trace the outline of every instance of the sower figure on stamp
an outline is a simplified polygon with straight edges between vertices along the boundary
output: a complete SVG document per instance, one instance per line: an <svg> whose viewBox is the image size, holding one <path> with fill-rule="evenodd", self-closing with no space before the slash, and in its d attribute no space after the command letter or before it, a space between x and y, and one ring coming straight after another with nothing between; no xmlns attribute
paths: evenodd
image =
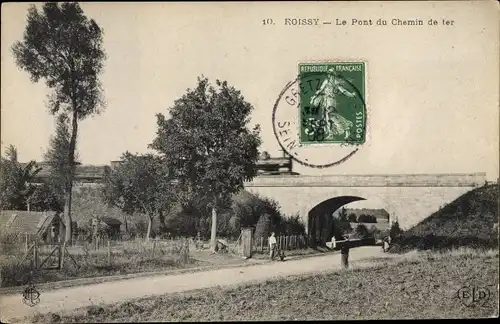
<svg viewBox="0 0 500 324"><path fill-rule="evenodd" d="M269 251L271 260L274 260L275 253L277 241L276 240L275 234L276 233L272 232L268 239L269 243L270 253Z"/></svg>
<svg viewBox="0 0 500 324"><path fill-rule="evenodd" d="M349 130L353 127L353 123L337 113L337 107L336 96L339 92L349 97L354 97L355 93L348 92L342 85L343 81L338 77L333 68L329 68L327 77L323 82L319 90L311 97L310 104L314 107L320 108L325 122L326 133L326 137L344 134L346 140L349 136Z"/></svg>

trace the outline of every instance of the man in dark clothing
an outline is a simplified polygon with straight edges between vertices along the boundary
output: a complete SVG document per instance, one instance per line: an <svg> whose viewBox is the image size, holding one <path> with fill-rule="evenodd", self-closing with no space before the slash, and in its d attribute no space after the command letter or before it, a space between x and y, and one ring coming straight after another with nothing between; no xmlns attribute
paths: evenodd
<svg viewBox="0 0 500 324"><path fill-rule="evenodd" d="M341 250L341 255L343 268L347 269L348 267L348 263L350 244L349 237L346 237L346 239L342 245Z"/></svg>

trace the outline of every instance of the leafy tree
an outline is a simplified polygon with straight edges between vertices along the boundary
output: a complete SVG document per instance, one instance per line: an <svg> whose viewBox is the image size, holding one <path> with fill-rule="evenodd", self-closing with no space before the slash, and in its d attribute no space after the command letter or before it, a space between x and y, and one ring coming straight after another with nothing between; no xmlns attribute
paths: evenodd
<svg viewBox="0 0 500 324"><path fill-rule="evenodd" d="M67 158L67 165L71 166L71 170L64 187L64 218L66 224L72 224L71 215L72 181L74 176L75 150L79 122L89 116L96 113L104 106L102 86L98 78L103 68L105 53L102 45L103 41L103 31L93 19L88 19L78 3L70 2L59 3L49 2L44 4L40 12L33 4L29 9L27 16L27 25L22 40L15 43L11 48L18 66L29 73L32 81L37 82L43 78L46 84L52 91L49 96L49 108L51 114L56 114L61 111L68 114L71 120L71 133ZM72 226L66 226L65 241L71 245Z"/></svg>
<svg viewBox="0 0 500 324"><path fill-rule="evenodd" d="M355 213L351 213L348 215L348 219L350 223L355 223L357 222L357 218Z"/></svg>
<svg viewBox="0 0 500 324"><path fill-rule="evenodd" d="M259 219L256 225L255 234L254 232L254 237L256 241L260 241L261 236L262 237L267 237L270 233L272 227L271 222L270 215L266 213L259 218Z"/></svg>
<svg viewBox="0 0 500 324"><path fill-rule="evenodd" d="M30 199L30 210L39 211L51 211L62 212L64 205L63 199L61 199L61 196L56 193L53 186L47 181L36 187Z"/></svg>
<svg viewBox="0 0 500 324"><path fill-rule="evenodd" d="M162 231L172 232L176 235L196 235L199 231L205 236L209 231L206 222L207 209L200 201L193 200L188 203L182 204L176 200L168 213L166 213L162 224ZM159 222L162 222L161 218Z"/></svg>
<svg viewBox="0 0 500 324"><path fill-rule="evenodd" d="M146 239L149 240L152 228L152 222L155 217L163 218L165 212L168 212L175 197L173 194L173 185L171 179L163 161L158 157L151 154L141 155L134 155L127 152L122 157L122 162L113 170L105 176L105 185L103 189L104 196L107 202L120 208L125 212L130 213L138 212L146 215L148 219Z"/></svg>
<svg viewBox="0 0 500 324"><path fill-rule="evenodd" d="M305 227L303 222L299 215L295 215L293 216L284 218L281 223L282 224L282 228L281 232L286 234L287 235L300 235L305 233Z"/></svg>
<svg viewBox="0 0 500 324"><path fill-rule="evenodd" d="M342 221L348 221L348 218L347 213L344 207L343 206L339 213L339 220Z"/></svg>
<svg viewBox="0 0 500 324"><path fill-rule="evenodd" d="M338 240L342 240L345 233L350 232L352 228L346 212L345 208L342 208L339 213L337 217L332 216L332 231L331 231L333 235Z"/></svg>
<svg viewBox="0 0 500 324"><path fill-rule="evenodd" d="M198 86L194 89L188 89L186 94L174 102L174 106L170 110L170 118L166 118L163 114L157 114L157 120L158 128L156 137L150 147L161 153L169 166L176 170L176 174L181 190L181 202L197 197L205 202L212 209L211 244L212 251L215 251L217 220L217 210L221 204L229 200L231 195L240 191L245 180L250 180L255 176L257 171L255 167L259 156L258 149L261 143L258 124L252 131L248 129L250 114L253 108L234 87L228 85L226 81L216 81L216 87L210 85L207 78L198 78Z"/></svg>
<svg viewBox="0 0 500 324"><path fill-rule="evenodd" d="M71 136L68 122L70 121L65 113L58 115L56 126L56 132L54 136L52 136L49 142L49 148L43 157L50 167L50 184L53 188L55 195L61 198L63 205L64 203L64 190L67 183L72 181L73 167L68 164L68 157L70 149ZM75 151L74 160L74 166L76 166L78 159L77 154Z"/></svg>
<svg viewBox="0 0 500 324"><path fill-rule="evenodd" d="M0 205L1 209L26 210L31 196L32 196L36 188L33 184L35 176L40 172L41 168L37 167L35 161L31 161L26 164L19 163L17 150L13 145L9 145L1 159L0 169L1 173L0 182Z"/></svg>
<svg viewBox="0 0 500 324"><path fill-rule="evenodd" d="M354 230L354 236L361 239L366 238L370 233L367 227L363 224L359 224Z"/></svg>
<svg viewBox="0 0 500 324"><path fill-rule="evenodd" d="M399 223L396 219L391 225L390 231L389 234L392 239L395 239L399 237L403 232L399 225Z"/></svg>
<svg viewBox="0 0 500 324"><path fill-rule="evenodd" d="M41 185L37 187L33 195L30 200L30 205L33 210L44 211L51 210L61 212L64 210L64 189L67 182L70 181L71 172L71 166L69 166L67 157L69 152L70 142L70 134L67 115L61 113L57 119L55 135L51 137L49 144L49 148L45 154L44 157L50 168L50 178ZM76 155L74 160L77 160Z"/></svg>

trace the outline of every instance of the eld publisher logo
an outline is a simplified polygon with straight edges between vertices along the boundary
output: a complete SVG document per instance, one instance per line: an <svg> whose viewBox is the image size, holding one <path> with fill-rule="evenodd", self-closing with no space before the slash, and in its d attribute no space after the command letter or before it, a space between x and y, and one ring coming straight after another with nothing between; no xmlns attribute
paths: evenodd
<svg viewBox="0 0 500 324"><path fill-rule="evenodd" d="M457 297L466 307L483 306L489 299L491 294L488 288L480 287L471 287L465 286L467 287L463 287L457 291Z"/></svg>

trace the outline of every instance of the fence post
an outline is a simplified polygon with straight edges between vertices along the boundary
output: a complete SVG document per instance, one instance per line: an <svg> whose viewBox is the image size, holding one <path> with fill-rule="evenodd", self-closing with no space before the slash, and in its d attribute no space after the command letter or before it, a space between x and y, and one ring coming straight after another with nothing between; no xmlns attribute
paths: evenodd
<svg viewBox="0 0 500 324"><path fill-rule="evenodd" d="M153 241L153 242L152 257L155 258L155 254L156 240Z"/></svg>
<svg viewBox="0 0 500 324"><path fill-rule="evenodd" d="M61 244L59 244L58 247L58 270L62 269L61 268L62 262L62 251Z"/></svg>
<svg viewBox="0 0 500 324"><path fill-rule="evenodd" d="M107 249L108 261L108 265L111 265L111 253L110 246L110 242L108 239L107 244Z"/></svg>
<svg viewBox="0 0 500 324"><path fill-rule="evenodd" d="M28 251L28 236L26 232L25 233L25 253L29 252Z"/></svg>
<svg viewBox="0 0 500 324"><path fill-rule="evenodd" d="M61 248L61 244L59 244L61 251L60 265L60 269L62 269L64 266L65 253L66 247L66 242L64 242Z"/></svg>
<svg viewBox="0 0 500 324"><path fill-rule="evenodd" d="M37 242L35 242L34 249L34 266L36 270L38 267L38 246Z"/></svg>
<svg viewBox="0 0 500 324"><path fill-rule="evenodd" d="M264 251L263 248L264 237L261 237L260 240L260 249L262 253Z"/></svg>
<svg viewBox="0 0 500 324"><path fill-rule="evenodd" d="M183 254L184 260L184 264L187 264L189 253L189 244L187 240L188 239L185 239L184 244L184 250L183 248L184 256Z"/></svg>

